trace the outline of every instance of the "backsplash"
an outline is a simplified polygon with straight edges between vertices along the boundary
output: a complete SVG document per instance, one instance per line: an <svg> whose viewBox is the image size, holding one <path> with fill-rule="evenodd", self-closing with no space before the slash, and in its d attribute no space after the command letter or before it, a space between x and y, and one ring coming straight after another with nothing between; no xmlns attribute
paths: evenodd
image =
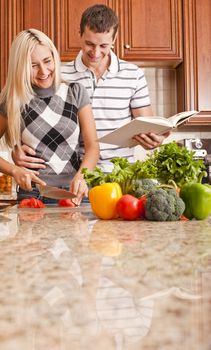
<svg viewBox="0 0 211 350"><path fill-rule="evenodd" d="M155 115L166 117L172 116L177 113L177 107L176 84L176 71L173 69L167 69L147 68L143 68L148 85L150 96L152 107Z"/></svg>

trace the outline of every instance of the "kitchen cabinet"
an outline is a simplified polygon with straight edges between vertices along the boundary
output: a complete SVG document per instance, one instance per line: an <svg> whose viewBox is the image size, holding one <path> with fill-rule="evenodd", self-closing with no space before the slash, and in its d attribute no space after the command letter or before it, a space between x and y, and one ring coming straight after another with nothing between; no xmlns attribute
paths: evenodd
<svg viewBox="0 0 211 350"><path fill-rule="evenodd" d="M119 35L114 50L121 58L133 61L138 61L145 65L177 65L182 59L181 11L181 0L102 0L99 2L109 6L114 9L118 16L120 21L120 26ZM82 12L88 7L96 4L96 0L83 0L79 1L73 0L8 0L1 0L0 26L1 32L1 50L0 79L1 87L3 87L6 77L9 54L9 48L13 39L17 33L24 29L31 28L36 28L46 33L54 42L60 53L61 61L69 61L75 58L80 49L79 25Z"/></svg>
<svg viewBox="0 0 211 350"><path fill-rule="evenodd" d="M123 59L131 61L145 61L150 65L158 64L175 66L182 61L182 49L181 0L117 0L111 1L108 0L100 2L111 7L117 13L120 22L119 33L115 48L116 53ZM58 0L56 3L56 36L55 41L61 55L62 61L68 61L74 59L80 49L79 26L81 14L87 6L92 6L97 1L89 0L82 1L66 0ZM76 28L74 31L70 29L70 22L72 28Z"/></svg>
<svg viewBox="0 0 211 350"><path fill-rule="evenodd" d="M85 9L96 4L96 0L79 0L81 1L73 0L56 0L55 33L55 43L60 53L61 59L63 61L69 61L74 60L80 50L80 36L79 32L80 28L80 23L81 15ZM115 9L115 1L107 0L101 0L100 3L111 7Z"/></svg>
<svg viewBox="0 0 211 350"><path fill-rule="evenodd" d="M123 1L119 1L119 16L120 20L119 43L119 56L125 60L134 61L141 61L141 64L147 66L151 65L156 66L160 65L165 66L175 66L182 61L182 13L181 0L125 0Z"/></svg>
<svg viewBox="0 0 211 350"><path fill-rule="evenodd" d="M14 38L19 32L25 29L31 28L35 28L40 30L46 33L50 38L54 40L54 1L50 0L35 0L37 1L29 0L0 0L0 35L1 43L0 66L0 88L2 88L5 82L7 74L7 70L9 55L9 49Z"/></svg>
<svg viewBox="0 0 211 350"><path fill-rule="evenodd" d="M211 124L211 20L210 22L211 14L211 0L201 0L200 2L196 0L183 0L184 25L184 32L183 36L184 44L184 60L182 65L178 69L178 92L179 110L186 109L194 109L200 111L200 116L191 120L191 124L206 123Z"/></svg>
<svg viewBox="0 0 211 350"><path fill-rule="evenodd" d="M7 74L7 70L9 55L9 49L14 38L20 31L29 28L36 28L46 33L54 42L60 53L62 61L69 61L75 58L80 49L79 25L82 12L88 7L93 5L97 2L94 0L83 0L79 1L71 0L35 0L0 0L0 37L1 41L0 74L0 89L4 86ZM101 2L115 9L114 1L109 0L105 1L101 0Z"/></svg>

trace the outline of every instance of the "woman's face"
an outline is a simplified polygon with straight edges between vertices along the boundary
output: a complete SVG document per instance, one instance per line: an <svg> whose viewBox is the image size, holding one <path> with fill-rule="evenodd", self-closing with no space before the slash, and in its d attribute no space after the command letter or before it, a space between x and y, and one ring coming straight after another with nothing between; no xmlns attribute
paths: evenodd
<svg viewBox="0 0 211 350"><path fill-rule="evenodd" d="M49 48L43 45L37 44L31 55L32 68L31 79L32 84L38 87L43 88L48 88L52 86L54 79L55 64L54 61L52 54Z"/></svg>

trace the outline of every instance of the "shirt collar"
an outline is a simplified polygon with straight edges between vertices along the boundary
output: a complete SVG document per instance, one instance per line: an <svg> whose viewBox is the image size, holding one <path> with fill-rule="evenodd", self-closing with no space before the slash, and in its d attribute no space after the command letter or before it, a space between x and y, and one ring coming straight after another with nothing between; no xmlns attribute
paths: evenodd
<svg viewBox="0 0 211 350"><path fill-rule="evenodd" d="M82 50L81 50L76 58L74 63L76 71L79 72L84 72L88 69L86 65L85 66L82 60Z"/></svg>
<svg viewBox="0 0 211 350"><path fill-rule="evenodd" d="M110 72L115 74L116 73L119 71L120 71L120 66L118 57L116 56L112 50L110 52L111 58L111 62L109 67L108 68L108 69Z"/></svg>
<svg viewBox="0 0 211 350"><path fill-rule="evenodd" d="M55 88L52 86L48 88L44 89L46 88L41 88L34 85L32 86L34 93L35 91L35 94L41 98L53 97L51 96L53 96L55 92Z"/></svg>
<svg viewBox="0 0 211 350"><path fill-rule="evenodd" d="M118 57L114 54L112 50L110 52L111 58L111 62L109 68L108 66L108 71L110 71L112 73L117 73L120 69L119 61ZM74 63L76 71L81 72L81 73L86 71L87 69L88 71L88 67L85 65L84 64L82 60L82 50L81 50L76 58Z"/></svg>

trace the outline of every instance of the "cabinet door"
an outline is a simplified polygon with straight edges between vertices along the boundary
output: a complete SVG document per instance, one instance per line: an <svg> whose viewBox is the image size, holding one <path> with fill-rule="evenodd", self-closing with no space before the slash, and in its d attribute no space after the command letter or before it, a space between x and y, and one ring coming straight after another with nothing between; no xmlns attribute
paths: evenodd
<svg viewBox="0 0 211 350"><path fill-rule="evenodd" d="M34 28L38 29L44 32L50 37L54 40L54 2L51 0L18 0L20 1L14 0L7 1L5 0L0 0L0 35L1 43L0 66L0 84L2 88L5 83L7 73L7 69L9 56L9 49L14 38L19 32L25 29Z"/></svg>
<svg viewBox="0 0 211 350"><path fill-rule="evenodd" d="M96 0L56 0L56 9L55 24L56 28L55 35L55 43L60 53L61 59L63 61L69 61L75 59L75 58L80 50L80 34L79 34L81 15L85 9L96 4ZM107 5L113 7L113 0L101 0L99 3Z"/></svg>
<svg viewBox="0 0 211 350"><path fill-rule="evenodd" d="M202 118L204 114L204 121L208 115L207 121L211 122L211 0L203 0L199 1L195 0L184 0L184 75L183 79L184 83L184 101L185 109L195 109L200 111ZM203 118L199 119L202 121Z"/></svg>
<svg viewBox="0 0 211 350"><path fill-rule="evenodd" d="M121 20L119 33L120 37L120 41L119 54L123 59L133 61L142 61L158 65L159 63L168 65L168 63L173 66L182 61L182 27L181 0L119 0L119 12Z"/></svg>

